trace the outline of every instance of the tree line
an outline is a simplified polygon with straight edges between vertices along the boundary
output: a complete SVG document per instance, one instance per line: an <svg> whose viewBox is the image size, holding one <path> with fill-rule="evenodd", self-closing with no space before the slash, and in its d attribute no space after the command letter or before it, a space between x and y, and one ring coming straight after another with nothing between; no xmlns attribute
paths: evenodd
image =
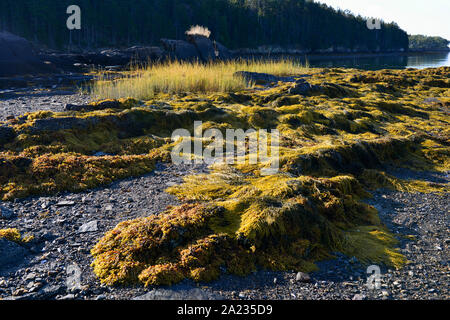
<svg viewBox="0 0 450 320"><path fill-rule="evenodd" d="M394 23L389 24L383 23L381 29L369 30L364 17L354 15L347 11L338 10L309 0L57 0L0 0L0 29L9 31L52 48L65 48L70 44L84 48L117 47L137 45L158 45L161 38L183 39L185 31L192 25L204 25L212 31L212 37L230 48L253 48L264 45L307 50L315 50L341 47L358 50L395 50L408 48L408 35ZM75 4L81 8L81 30L68 30L66 26L67 15L66 10L68 6Z"/></svg>
<svg viewBox="0 0 450 320"><path fill-rule="evenodd" d="M450 50L448 46L450 42L450 41L441 37L435 36L414 35L410 35L409 38L410 43L408 47L412 50L446 50L446 51Z"/></svg>

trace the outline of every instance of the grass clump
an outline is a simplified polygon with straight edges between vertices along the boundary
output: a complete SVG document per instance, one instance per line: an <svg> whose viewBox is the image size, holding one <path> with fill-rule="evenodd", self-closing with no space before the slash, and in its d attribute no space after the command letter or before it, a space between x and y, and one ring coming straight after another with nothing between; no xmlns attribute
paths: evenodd
<svg viewBox="0 0 450 320"><path fill-rule="evenodd" d="M234 76L234 72L241 71L267 73L278 76L294 75L304 73L308 69L291 60L283 60L264 61L252 60L248 61L244 60L215 62L208 63L173 61L154 64L128 72L118 79L110 80L107 73L101 73L97 82L91 88L93 96L98 99L111 99L131 97L147 100L152 98L161 93L175 94L188 92L195 93L214 93L237 92L246 89L249 84L241 77Z"/></svg>
<svg viewBox="0 0 450 320"><path fill-rule="evenodd" d="M18 243L18 244L27 243L33 240L34 237L30 235L31 236L27 236L23 237L22 236L19 230L15 228L9 228L7 229L0 229L0 239L6 239L6 240Z"/></svg>

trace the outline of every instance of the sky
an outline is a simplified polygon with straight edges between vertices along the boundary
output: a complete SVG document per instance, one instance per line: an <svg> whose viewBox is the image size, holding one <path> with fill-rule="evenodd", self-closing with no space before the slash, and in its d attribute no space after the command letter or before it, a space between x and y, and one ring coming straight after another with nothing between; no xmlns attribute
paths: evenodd
<svg viewBox="0 0 450 320"><path fill-rule="evenodd" d="M361 16L368 17L380 18L386 22L394 21L404 30L409 34L422 34L430 36L440 36L450 40L450 0L318 0L314 1L324 3L335 8L347 9L351 11L356 15L361 14Z"/></svg>

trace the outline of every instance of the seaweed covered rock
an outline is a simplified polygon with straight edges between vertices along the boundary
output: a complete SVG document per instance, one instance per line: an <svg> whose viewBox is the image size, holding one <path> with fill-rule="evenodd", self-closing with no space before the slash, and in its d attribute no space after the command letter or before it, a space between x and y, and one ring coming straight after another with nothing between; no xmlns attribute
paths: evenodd
<svg viewBox="0 0 450 320"><path fill-rule="evenodd" d="M294 85L293 87L288 90L288 93L292 95L308 95L317 90L318 90L318 87L309 83L305 81L297 81Z"/></svg>
<svg viewBox="0 0 450 320"><path fill-rule="evenodd" d="M342 176L330 179L292 178L283 175L267 177L247 177L229 168L218 167L213 174L189 177L183 186L173 187L168 191L193 204L184 204L158 216L130 221L119 225L102 239L92 251L95 259L93 263L94 271L105 284L117 284L141 282L145 285L164 285L176 283L186 278L203 282L217 279L223 269L232 274L246 275L259 266L277 270L293 269L307 271L315 268L313 261L327 257L332 250L351 251L359 256L360 247L356 238L348 238L346 230L365 224L372 227L364 239L378 250L364 256L365 261L375 260L399 267L405 259L392 248L393 243L371 236L370 232L384 232L378 219L376 210L358 201L365 193L355 178ZM382 248L390 248L392 254L387 254Z"/></svg>

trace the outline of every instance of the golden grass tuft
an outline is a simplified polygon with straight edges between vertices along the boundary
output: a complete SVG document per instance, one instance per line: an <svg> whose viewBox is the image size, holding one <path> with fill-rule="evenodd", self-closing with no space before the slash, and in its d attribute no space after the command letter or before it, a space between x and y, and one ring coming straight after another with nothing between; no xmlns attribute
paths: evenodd
<svg viewBox="0 0 450 320"><path fill-rule="evenodd" d="M243 78L232 75L238 71L245 71L271 74L278 76L287 76L305 73L308 68L288 59L270 61L248 60L213 62L208 63L175 61L153 64L143 68L136 67L129 72L123 73L120 78L112 80L107 72L100 72L99 79L91 88L91 94L98 99L114 99L130 97L144 100L153 98L159 93L167 93L171 94L184 93L220 93L241 91L248 87L248 83Z"/></svg>

